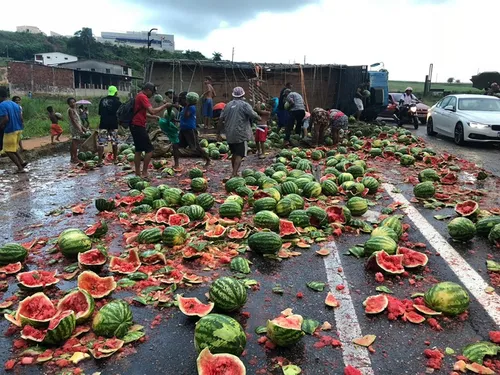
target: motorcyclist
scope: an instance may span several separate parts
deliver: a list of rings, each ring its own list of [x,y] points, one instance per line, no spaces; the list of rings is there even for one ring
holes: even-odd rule
[[[487,90],[486,95],[500,97],[500,85],[497,83],[495,82],[491,84],[489,89]]]
[[[403,118],[406,116],[411,105],[411,104],[415,103],[415,100],[413,95],[413,91],[412,87],[407,87],[400,100],[399,101],[399,105],[396,110],[396,119],[398,123],[399,126],[402,126],[403,122]]]

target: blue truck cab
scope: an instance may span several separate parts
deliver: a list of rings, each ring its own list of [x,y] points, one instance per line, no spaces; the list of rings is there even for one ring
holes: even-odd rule
[[[388,72],[385,70],[381,70],[377,71],[368,71],[368,80],[370,84],[370,89],[371,96],[365,100],[365,109],[361,118],[365,121],[374,121],[383,110],[387,107],[389,90],[388,83]]]

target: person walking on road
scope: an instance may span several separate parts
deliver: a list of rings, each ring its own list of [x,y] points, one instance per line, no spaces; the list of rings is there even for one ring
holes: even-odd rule
[[[289,106],[288,107],[290,114],[287,125],[285,135],[285,144],[289,144],[291,134],[295,127],[295,134],[302,135],[302,128],[303,120],[305,116],[305,106],[303,98],[299,93],[291,91],[288,95],[287,94],[285,107]]]
[[[205,91],[202,95],[203,103],[203,112],[202,112],[204,119],[204,126],[207,130],[213,117],[213,100],[216,96],[216,93],[212,85],[212,79],[210,76],[206,76],[204,81],[205,87]]]
[[[118,123],[117,112],[122,103],[118,97],[118,89],[114,86],[110,86],[108,89],[108,95],[100,100],[98,111],[100,117],[100,121],[98,133],[98,151],[99,163],[102,163],[104,150],[105,145],[112,143],[113,161],[116,162],[118,154]]]
[[[134,142],[135,150],[135,156],[134,160],[135,170],[135,174],[140,177],[148,178],[148,167],[152,157],[152,152],[154,149],[146,129],[147,118],[159,120],[158,114],[173,105],[170,103],[165,103],[159,107],[153,108],[149,100],[156,92],[156,88],[154,84],[150,82],[146,82],[143,86],[142,90],[136,95],[134,103],[133,116],[130,125],[130,131]],[[141,173],[141,153],[144,152],[143,168]]]
[[[72,142],[70,148],[70,163],[78,163],[78,148],[81,143],[85,130],[82,124],[79,112],[76,106],[76,100],[73,98],[68,98],[67,100],[68,108],[67,112],[70,125],[70,129],[71,137]]]
[[[6,87],[0,87],[0,128],[3,132],[3,149],[7,155],[16,166],[18,168],[16,173],[24,173],[26,172],[25,168],[27,164],[22,158],[19,152],[19,143],[24,125],[20,106],[14,102],[8,99],[8,91]]]
[[[238,176],[242,160],[247,155],[247,142],[253,139],[251,124],[252,121],[256,120],[260,121],[260,116],[252,109],[251,105],[244,100],[245,92],[243,88],[238,86],[234,88],[232,93],[233,99],[225,107],[220,117],[217,132],[219,142],[221,138],[222,129],[225,129],[226,139],[232,154],[232,177]]]
[[[63,131],[62,127],[58,124],[59,120],[62,120],[62,116],[59,115],[61,114],[55,112],[52,106],[48,106],[47,109],[49,119],[51,123],[50,129],[51,137],[51,144],[54,144],[54,137],[57,142],[61,141],[60,140],[60,137],[63,132]]]

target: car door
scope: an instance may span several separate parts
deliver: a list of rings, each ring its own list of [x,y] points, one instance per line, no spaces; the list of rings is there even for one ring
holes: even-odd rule
[[[443,134],[444,132],[443,127],[444,127],[443,123],[444,119],[444,109],[443,109],[446,105],[451,99],[450,97],[446,97],[436,104],[435,109],[434,107],[432,116],[433,122],[433,130],[439,133]]]
[[[442,112],[443,120],[442,118],[443,130],[444,134],[448,136],[454,136],[454,132],[455,126],[458,121],[458,118],[456,114],[457,104],[457,98],[453,96],[449,98],[451,99],[442,107],[443,114]],[[447,107],[453,107],[453,110],[449,109],[444,109]]]

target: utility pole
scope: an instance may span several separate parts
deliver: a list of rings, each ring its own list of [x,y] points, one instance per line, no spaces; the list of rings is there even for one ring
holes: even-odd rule
[[[306,62],[306,55],[304,55],[304,63],[303,63],[305,66]]]
[[[232,47],[232,58],[231,62],[233,63],[234,61],[234,57],[235,49],[236,48]]]
[[[151,36],[153,31],[157,31],[159,29],[155,28],[151,28],[148,32],[147,47],[147,55],[149,58],[150,52],[151,43],[150,38]]]

